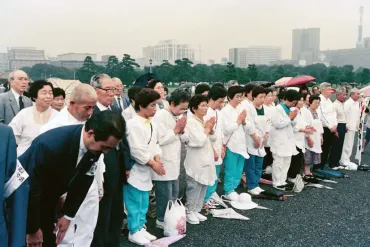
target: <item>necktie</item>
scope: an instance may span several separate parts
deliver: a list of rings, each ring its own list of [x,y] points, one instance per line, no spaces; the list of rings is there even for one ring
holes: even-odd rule
[[[118,102],[118,105],[121,112],[122,112],[121,99],[120,97],[117,98]]]
[[[22,96],[19,96],[19,108],[20,110],[24,109],[24,105],[23,101]]]

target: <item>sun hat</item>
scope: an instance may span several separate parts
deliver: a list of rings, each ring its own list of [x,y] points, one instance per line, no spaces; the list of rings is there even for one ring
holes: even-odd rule
[[[259,206],[258,205],[252,201],[252,196],[247,193],[241,193],[239,196],[239,197],[238,201],[232,201],[230,202],[231,206],[237,209],[242,210],[248,210],[253,209]]]

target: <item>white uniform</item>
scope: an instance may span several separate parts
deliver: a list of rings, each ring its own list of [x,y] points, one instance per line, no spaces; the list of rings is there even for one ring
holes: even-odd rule
[[[124,118],[126,122],[131,119],[136,115],[136,111],[131,103],[126,109],[122,111],[122,115]]]
[[[354,137],[359,128],[360,117],[361,113],[360,109],[360,105],[358,101],[354,101],[351,97],[344,104],[344,110],[346,118],[347,121],[346,126],[348,130],[345,136],[340,164],[344,166],[357,166],[357,165],[350,161],[350,158],[352,153],[354,141]]]
[[[101,155],[98,161],[97,169],[94,181],[90,187],[88,192],[84,200],[76,214],[74,219],[72,219],[66,234],[62,242],[57,247],[68,247],[77,246],[86,247],[90,246],[93,238],[94,232],[98,217],[99,209],[99,190],[102,196],[102,191],[103,175],[105,166],[103,160],[105,155]],[[42,127],[41,131],[42,133],[52,129],[64,126],[83,124],[86,122],[80,121],[71,115],[66,106],[58,113],[56,117],[49,122],[49,123]]]

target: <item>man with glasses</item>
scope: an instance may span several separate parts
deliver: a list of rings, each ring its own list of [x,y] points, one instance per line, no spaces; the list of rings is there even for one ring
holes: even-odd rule
[[[9,74],[8,80],[11,88],[7,93],[0,94],[0,123],[9,124],[18,112],[27,107],[32,106],[32,100],[22,94],[27,90],[29,82],[28,74],[21,70],[17,70]]]
[[[119,78],[116,77],[111,79],[116,83],[116,90],[115,92],[113,105],[117,106],[120,110],[121,112],[125,109],[130,105],[130,102],[128,97],[124,92],[124,86],[122,82]]]

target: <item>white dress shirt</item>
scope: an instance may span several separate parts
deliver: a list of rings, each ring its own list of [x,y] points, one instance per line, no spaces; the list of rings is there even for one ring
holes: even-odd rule
[[[323,125],[323,127],[326,127],[330,129],[338,124],[336,111],[330,98],[326,98],[322,95],[320,95],[320,98],[321,100],[319,108],[317,110],[318,115],[321,116],[321,121]]]
[[[359,127],[361,111],[360,109],[360,105],[358,101],[354,101],[351,97],[344,103],[344,111],[346,116],[347,122],[346,127],[347,125],[348,130],[355,131],[357,131]]]
[[[136,111],[131,103],[126,109],[122,111],[122,115],[124,118],[126,122],[131,119],[136,115]]]
[[[104,111],[109,109],[110,110],[111,110],[109,106],[107,107],[103,105],[99,102],[98,101],[96,105],[100,111]]]
[[[83,124],[86,122],[84,121],[80,121],[70,114],[67,107],[64,107],[57,115],[46,124],[40,128],[40,134],[52,129],[64,126],[73,125]]]
[[[346,118],[344,110],[344,103],[339,101],[340,100],[336,100],[333,104],[334,107],[337,115],[337,119],[338,123],[346,123]]]
[[[11,88],[11,92],[12,92],[16,100],[17,105],[18,107],[18,109],[20,109],[19,102],[19,97],[22,95],[20,95]]]

